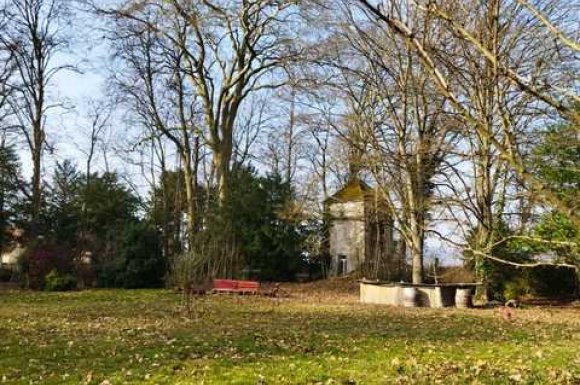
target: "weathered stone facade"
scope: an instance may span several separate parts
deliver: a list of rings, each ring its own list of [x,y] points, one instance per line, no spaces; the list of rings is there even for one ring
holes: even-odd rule
[[[334,195],[326,201],[327,212],[330,220],[329,235],[329,252],[331,256],[331,273],[336,276],[349,274],[356,272],[369,278],[377,278],[390,279],[394,278],[392,262],[396,259],[395,244],[393,237],[393,223],[380,203],[375,191],[363,182],[354,178]]]
[[[330,254],[332,257],[332,272],[336,275],[342,275],[349,274],[359,268],[365,259],[366,234],[364,201],[348,201],[346,202],[335,202],[329,206],[329,213],[331,218],[330,235]]]

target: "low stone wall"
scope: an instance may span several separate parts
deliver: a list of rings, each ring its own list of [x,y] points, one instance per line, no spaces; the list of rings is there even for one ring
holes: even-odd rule
[[[455,306],[455,295],[458,288],[474,288],[475,285],[464,284],[418,285],[403,283],[387,283],[360,281],[360,303],[381,304],[399,306],[403,306],[403,288],[415,288],[417,293],[417,306],[437,308],[450,307]]]

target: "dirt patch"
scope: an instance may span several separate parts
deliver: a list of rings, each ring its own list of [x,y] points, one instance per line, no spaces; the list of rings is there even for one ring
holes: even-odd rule
[[[335,303],[339,304],[350,303],[358,303],[359,299],[359,285],[357,279],[350,277],[339,277],[305,283],[285,283],[281,285],[282,291],[290,297],[308,302]]]

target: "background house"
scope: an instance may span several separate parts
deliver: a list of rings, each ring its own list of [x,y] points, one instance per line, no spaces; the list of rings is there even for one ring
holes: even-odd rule
[[[20,258],[24,254],[25,250],[23,243],[23,237],[24,231],[18,228],[13,228],[6,232],[9,236],[10,242],[1,250],[0,257],[0,265],[2,268],[13,269],[17,264]]]

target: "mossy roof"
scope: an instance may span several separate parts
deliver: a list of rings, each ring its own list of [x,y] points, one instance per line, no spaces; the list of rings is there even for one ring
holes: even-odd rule
[[[373,192],[372,188],[360,179],[352,179],[347,183],[333,195],[326,200],[329,201],[347,202],[351,201],[360,201],[364,199],[368,194]]]

